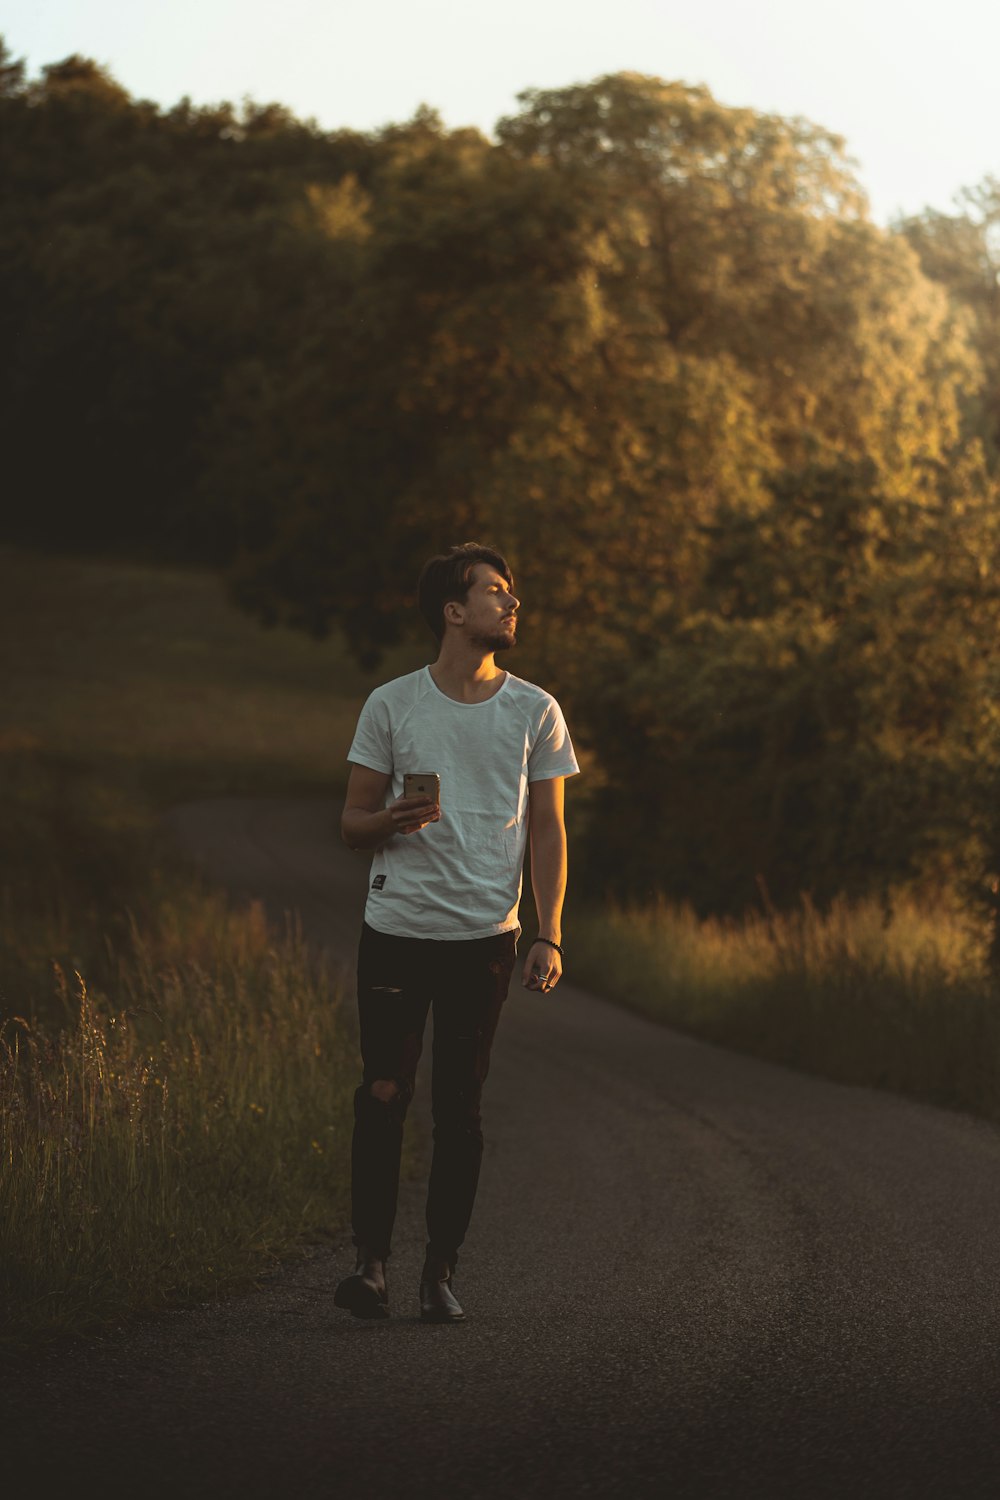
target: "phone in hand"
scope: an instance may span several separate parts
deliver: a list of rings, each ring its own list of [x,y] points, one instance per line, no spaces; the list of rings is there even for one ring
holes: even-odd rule
[[[403,782],[403,796],[407,798],[421,796],[425,797],[437,805],[440,805],[440,776],[436,773],[404,773]]]

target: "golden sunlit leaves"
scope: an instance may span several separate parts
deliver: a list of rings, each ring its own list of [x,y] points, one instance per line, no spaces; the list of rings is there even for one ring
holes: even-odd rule
[[[322,135],[274,107],[198,110],[187,104],[159,120],[102,99],[100,76],[76,67],[44,84],[30,111],[17,93],[0,97],[27,168],[5,231],[11,396],[0,412],[24,493],[41,493],[66,529],[86,518],[88,539],[164,538],[229,568],[237,598],[264,621],[286,620],[319,636],[337,626],[366,663],[407,626],[420,562],[461,535],[489,536],[508,552],[526,598],[519,669],[561,693],[602,768],[611,816],[594,822],[593,866],[723,903],[751,897],[762,870],[775,891],[904,878],[967,860],[968,839],[940,831],[963,819],[987,847],[990,797],[978,765],[997,765],[982,726],[997,647],[995,455],[1000,432],[999,187],[989,183],[953,217],[929,215],[891,234],[871,223],[842,140],[815,124],[722,105],[707,89],[626,72],[563,89],[527,91],[491,141],[474,130],[449,132],[431,109],[370,136]],[[62,85],[89,100],[64,140]],[[70,506],[77,471],[99,476],[80,506]]]
[[[321,230],[333,240],[346,239],[362,241],[368,238],[371,232],[369,217],[371,197],[361,188],[354,174],[350,173],[337,184],[308,184],[306,190],[307,199]]]

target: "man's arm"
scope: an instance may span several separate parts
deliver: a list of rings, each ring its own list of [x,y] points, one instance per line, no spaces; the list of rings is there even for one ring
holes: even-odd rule
[[[396,834],[412,834],[440,817],[439,808],[429,799],[421,797],[398,798],[387,807],[383,806],[385,794],[390,782],[390,774],[352,763],[341,821],[341,832],[345,843],[354,851],[375,850],[382,847]]]
[[[564,777],[554,778],[529,783],[529,833],[531,860],[531,880],[537,912],[539,936],[562,943],[562,912],[567,880],[567,847],[564,818]],[[561,954],[547,943],[536,942],[529,948],[521,980],[528,989],[552,989],[562,974]]]

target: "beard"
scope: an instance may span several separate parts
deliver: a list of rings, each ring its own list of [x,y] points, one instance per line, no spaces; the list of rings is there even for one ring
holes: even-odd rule
[[[512,648],[516,643],[516,624],[512,630],[499,630],[490,634],[485,633],[472,637],[474,645],[485,652],[497,653]]]

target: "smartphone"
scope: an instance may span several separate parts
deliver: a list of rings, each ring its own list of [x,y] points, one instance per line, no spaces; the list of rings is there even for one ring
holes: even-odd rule
[[[405,798],[423,796],[440,806],[440,776],[436,773],[405,773],[403,779],[403,794]]]

